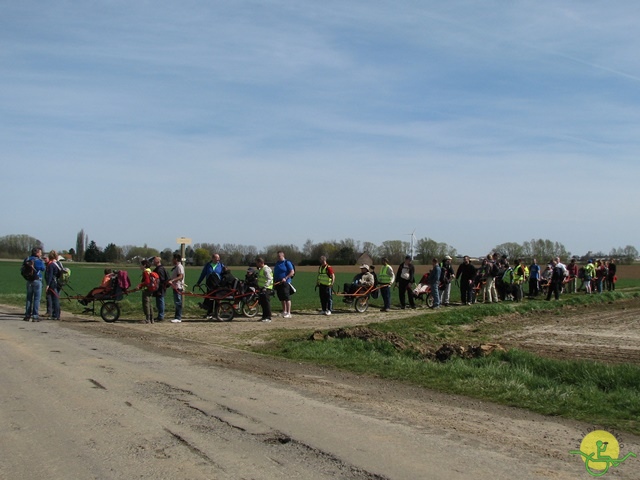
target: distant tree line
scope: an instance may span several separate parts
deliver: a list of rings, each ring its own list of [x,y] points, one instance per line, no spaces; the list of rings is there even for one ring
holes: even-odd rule
[[[325,255],[333,265],[354,265],[362,254],[366,253],[378,264],[383,256],[393,264],[399,264],[413,248],[413,258],[418,263],[429,264],[432,258],[440,259],[447,255],[456,258],[458,254],[455,248],[445,243],[428,238],[417,239],[412,246],[409,241],[395,240],[388,240],[379,245],[347,238],[342,240],[329,240],[317,243],[308,238],[301,249],[295,244],[272,244],[260,250],[253,245],[231,244],[197,243],[186,248],[186,257],[189,264],[204,265],[214,252],[220,254],[226,265],[252,265],[256,256],[262,256],[269,262],[275,261],[278,251],[283,250],[288,258],[297,265],[317,265],[319,257]],[[620,264],[632,264],[638,257],[638,250],[630,245],[623,248],[613,248],[608,254],[590,251],[581,256],[573,255],[560,243],[545,239],[533,239],[522,243],[510,242],[496,245],[491,253],[496,252],[511,259],[523,258],[527,261],[537,258],[539,262],[545,262],[559,255],[563,259],[575,258],[584,262],[591,258],[613,258]],[[175,250],[168,248],[160,251],[147,245],[141,246],[125,245],[120,247],[111,242],[103,249],[91,241],[82,229],[77,235],[75,247],[61,253],[70,253],[75,261],[114,263],[135,262],[143,258],[160,256],[165,264],[169,264]],[[0,258],[24,258],[33,247],[45,248],[41,241],[28,235],[8,235],[0,238]]]

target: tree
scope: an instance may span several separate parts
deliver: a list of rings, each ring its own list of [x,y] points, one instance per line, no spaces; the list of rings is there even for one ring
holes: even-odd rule
[[[194,265],[198,266],[202,266],[206,264],[209,260],[211,258],[211,254],[208,249],[202,248],[197,248],[194,253],[193,260]]]
[[[546,239],[533,239],[530,241],[524,243],[520,252],[520,256],[529,260],[534,258],[538,259],[542,262],[546,262],[553,258],[558,257],[565,259],[570,257],[570,252],[567,251],[563,244]],[[514,259],[517,257],[509,257]]]
[[[362,251],[358,253],[368,253],[371,257],[375,259],[377,258],[378,259],[383,256],[385,256],[380,253],[381,249],[381,248],[371,242],[367,242],[365,241],[362,245]]]
[[[263,250],[262,255],[267,263],[271,261],[275,261],[277,258],[277,251],[283,251],[286,258],[294,263],[299,265],[302,259],[302,255],[299,249],[296,245],[281,245],[276,244],[268,246]]]
[[[32,248],[43,248],[43,245],[41,241],[28,235],[22,234],[16,235],[8,235],[0,238],[0,256],[7,258],[22,258],[30,254]]]
[[[436,242],[435,240],[428,238],[425,238],[418,240],[416,251],[417,252],[416,257],[420,259],[424,265],[429,265],[433,257],[439,260],[443,259],[447,255],[454,257],[457,255],[456,249],[443,242]]]
[[[84,259],[85,255],[86,238],[83,228],[77,233],[76,247],[75,252],[76,250],[76,257],[73,259],[77,261],[81,261]]]
[[[396,263],[398,264],[402,262],[405,256],[405,252],[407,251],[408,247],[408,242],[403,241],[399,240],[388,240],[383,242],[379,250],[380,257],[386,257],[392,264]]]
[[[97,245],[95,241],[91,241],[86,249],[84,257],[84,261],[89,262],[100,262],[104,261],[104,256],[102,251]]]
[[[519,244],[515,242],[508,242],[495,246],[494,251],[500,255],[505,255],[510,263],[513,263],[516,259],[524,257],[524,251],[523,247]]]
[[[134,259],[139,259],[152,257],[160,255],[157,249],[151,248],[145,244],[143,247],[133,246],[129,247],[126,257],[125,257],[128,262]]]
[[[116,263],[120,262],[124,260],[124,256],[121,248],[110,242],[105,248],[103,254],[104,261],[111,263]]]

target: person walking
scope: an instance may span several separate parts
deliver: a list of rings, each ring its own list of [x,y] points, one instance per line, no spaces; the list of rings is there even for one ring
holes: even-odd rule
[[[380,311],[387,312],[391,310],[391,285],[393,285],[395,281],[395,275],[393,269],[390,264],[388,258],[384,257],[381,259],[382,265],[380,271],[377,277],[378,283],[380,287],[380,291],[383,302],[383,306]],[[409,292],[409,296],[412,297],[412,292]]]
[[[291,279],[295,274],[294,266],[290,261],[286,259],[283,251],[278,251],[277,253],[278,259],[273,270],[274,283],[278,297],[282,305],[282,318],[291,318],[291,301],[290,297],[291,293]]]
[[[260,321],[265,322],[271,322],[271,307],[270,302],[271,296],[271,292],[273,288],[273,274],[271,269],[265,263],[263,257],[257,257],[255,260],[257,271],[256,275],[259,295],[259,304],[262,311],[262,315]]]
[[[403,263],[398,267],[395,279],[395,285],[398,286],[399,294],[400,308],[405,310],[406,306],[405,298],[408,296],[409,304],[410,308],[414,309],[416,308],[413,294],[411,286],[415,281],[415,268],[412,262],[411,256],[407,255]]]
[[[42,259],[42,250],[38,247],[34,247],[31,251],[31,255],[24,260],[22,269],[23,275],[26,281],[26,300],[24,321],[39,322],[39,307],[42,291],[42,274],[45,269],[45,265]]]
[[[319,291],[319,295],[321,304],[321,310],[320,314],[331,315],[332,311],[332,287],[335,282],[335,274],[332,267],[327,262],[326,256],[322,255],[319,260],[320,264],[317,277],[317,287]]]
[[[174,253],[172,261],[173,266],[168,284],[173,290],[173,296],[175,309],[174,314],[174,319],[171,320],[172,323],[182,323],[183,300],[182,294],[184,287],[184,280],[185,272],[184,267],[182,264],[182,257],[180,253]]]
[[[165,311],[165,297],[167,285],[169,278],[165,268],[162,264],[161,257],[157,256],[153,258],[154,272],[158,274],[159,280],[159,284],[157,290],[152,294],[155,299],[157,314],[156,321],[160,322],[164,321]]]

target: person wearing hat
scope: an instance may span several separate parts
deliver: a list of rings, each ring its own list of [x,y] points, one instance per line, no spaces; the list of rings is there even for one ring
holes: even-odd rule
[[[396,275],[396,281],[395,285],[399,288],[399,298],[401,309],[406,309],[406,304],[405,299],[408,295],[409,304],[412,309],[416,308],[412,291],[412,284],[415,283],[415,268],[412,263],[411,256],[407,255],[403,263],[399,265]]]
[[[441,270],[441,276],[440,281],[442,285],[442,288],[440,293],[441,299],[440,303],[446,307],[448,307],[450,302],[451,282],[455,276],[455,272],[451,263],[453,257],[446,255],[443,260],[440,264]]]
[[[349,284],[345,284],[343,289],[346,294],[354,293],[360,288],[368,289],[368,288],[374,286],[375,280],[369,269],[369,265],[363,263],[360,267],[360,272],[354,276],[353,281]],[[354,299],[351,297],[347,296],[343,300],[348,303]]]

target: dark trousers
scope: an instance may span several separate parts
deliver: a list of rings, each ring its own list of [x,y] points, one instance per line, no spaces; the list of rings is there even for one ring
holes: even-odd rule
[[[390,309],[391,307],[391,290],[390,285],[384,285],[386,286],[382,286],[380,290],[382,299],[383,299],[383,308],[386,309]],[[413,293],[409,293],[410,296]]]
[[[461,300],[463,304],[468,304],[472,303],[472,287],[470,281],[466,280],[461,280],[460,282]]]
[[[550,300],[553,293],[555,300],[559,300],[560,293],[562,285],[562,282],[554,281],[552,281],[549,286],[548,288],[548,292],[546,300]]]
[[[410,288],[411,284],[406,281],[401,280],[398,282],[399,290],[399,299],[401,307],[404,308],[405,306],[405,299],[408,295],[409,305],[413,308],[415,308],[415,305],[413,293]]]
[[[537,279],[531,278],[529,280],[529,296],[532,297],[537,296],[539,293],[539,283]]]
[[[321,303],[321,307],[322,311],[332,311],[332,287],[329,285],[318,285],[320,301]]]
[[[269,290],[259,292],[259,304],[262,310],[262,319],[271,319],[271,307],[270,300],[271,296]]]

